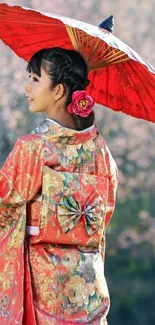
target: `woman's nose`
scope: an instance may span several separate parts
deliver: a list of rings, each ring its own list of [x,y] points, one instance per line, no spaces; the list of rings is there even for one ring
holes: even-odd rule
[[[27,93],[28,92],[31,90],[30,80],[26,85],[24,89]]]

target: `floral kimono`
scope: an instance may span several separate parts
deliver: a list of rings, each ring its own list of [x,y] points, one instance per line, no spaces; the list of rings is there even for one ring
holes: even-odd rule
[[[30,134],[18,139],[12,151],[0,171],[0,325],[74,325],[78,324],[97,325],[107,324],[106,319],[109,308],[109,296],[104,274],[105,242],[105,230],[114,211],[117,182],[117,167],[102,137],[94,125],[83,131],[77,131],[63,127],[51,120],[46,119]]]

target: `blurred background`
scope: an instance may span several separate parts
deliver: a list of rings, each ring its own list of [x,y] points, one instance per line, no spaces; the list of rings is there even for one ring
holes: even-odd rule
[[[129,117],[120,113],[116,113],[108,108],[96,106],[96,113],[97,123],[117,163],[119,171],[119,185],[115,212],[112,220],[107,230],[106,259],[106,267],[105,271],[111,298],[111,307],[108,318],[109,325],[155,325],[155,309],[154,305],[155,299],[155,143],[155,125],[151,123]],[[134,49],[155,67],[155,35],[154,31],[155,23],[155,0],[132,0],[128,1],[122,0],[49,0],[44,1],[36,0],[18,0],[14,1],[5,1],[6,3],[22,5],[35,9],[64,15],[96,25],[113,13],[115,20],[114,34]],[[29,111],[24,89],[27,78],[25,70],[27,64],[7,48],[0,40],[0,167],[4,161],[18,137],[28,133],[43,119],[42,115],[33,116]]]

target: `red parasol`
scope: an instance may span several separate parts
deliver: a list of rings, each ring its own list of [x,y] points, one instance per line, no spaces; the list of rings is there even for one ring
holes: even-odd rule
[[[91,82],[87,89],[88,94],[94,98],[95,102],[111,108],[116,111],[120,111],[132,116],[150,121],[155,122],[155,69],[145,60],[132,49],[109,32],[100,27],[96,27],[89,24],[66,17],[48,13],[41,12],[27,8],[23,8],[19,6],[13,6],[5,4],[0,4],[0,37],[4,43],[10,47],[18,56],[23,58],[28,61],[33,54],[40,49],[58,46],[69,49],[74,49],[80,52],[86,60],[89,70],[89,78]]]

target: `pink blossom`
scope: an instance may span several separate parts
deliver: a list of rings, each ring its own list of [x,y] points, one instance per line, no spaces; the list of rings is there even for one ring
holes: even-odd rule
[[[92,111],[92,109],[94,105],[94,101],[92,97],[85,94],[87,93],[83,90],[81,90],[73,92],[72,97],[72,102],[68,105],[67,109],[69,113],[81,116],[82,117],[87,117]]]

